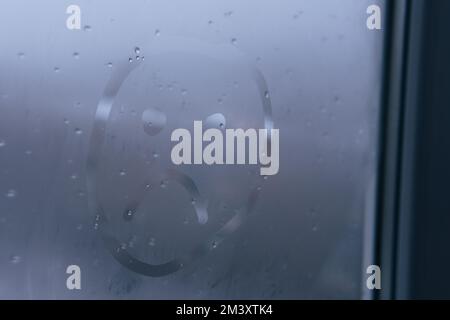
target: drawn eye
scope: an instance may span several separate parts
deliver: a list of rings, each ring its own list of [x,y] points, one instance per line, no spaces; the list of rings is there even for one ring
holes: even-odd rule
[[[142,114],[142,119],[144,131],[150,136],[154,136],[158,134],[163,130],[166,125],[167,121],[167,116],[162,112],[156,109],[150,108],[145,110]]]
[[[204,123],[205,129],[215,128],[218,129],[224,129],[226,126],[226,121],[225,116],[221,113],[216,113],[207,117]]]

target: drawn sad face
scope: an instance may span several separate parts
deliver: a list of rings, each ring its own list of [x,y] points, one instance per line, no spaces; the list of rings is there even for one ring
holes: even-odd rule
[[[194,121],[202,120],[205,128],[216,128],[222,130],[226,128],[272,128],[271,107],[267,86],[261,72],[232,45],[212,45],[196,40],[160,37],[151,44],[130,50],[130,56],[115,64],[112,74],[97,108],[87,164],[89,200],[90,208],[95,218],[95,225],[103,237],[106,246],[117,261],[129,269],[140,274],[155,277],[167,275],[212,252],[248,219],[264,182],[257,165],[173,165],[170,155],[174,144],[170,139],[172,131],[178,128],[185,128],[192,131]]]

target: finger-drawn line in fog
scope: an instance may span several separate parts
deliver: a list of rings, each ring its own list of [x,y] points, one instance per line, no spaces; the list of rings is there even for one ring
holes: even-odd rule
[[[117,64],[105,88],[96,110],[93,127],[90,139],[86,165],[87,173],[87,184],[89,207],[90,213],[96,217],[97,228],[101,235],[107,248],[114,258],[123,266],[134,272],[151,277],[159,277],[171,274],[179,270],[184,266],[202,257],[215,248],[231,234],[240,228],[252,213],[255,204],[260,194],[260,188],[254,188],[250,193],[244,206],[235,212],[223,226],[202,243],[183,255],[162,264],[153,264],[142,261],[134,256],[125,248],[121,248],[120,242],[114,235],[110,227],[110,218],[99,200],[98,194],[97,175],[100,164],[100,157],[105,142],[107,126],[116,97],[125,81],[132,72],[144,63],[152,63],[152,57],[173,53],[190,54],[205,56],[216,61],[229,64],[239,70],[247,70],[251,78],[255,82],[261,103],[264,119],[263,128],[269,132],[266,144],[271,145],[271,132],[273,125],[271,99],[266,81],[262,73],[253,62],[234,46],[227,44],[212,44],[194,39],[174,37],[159,37],[157,45],[153,42],[146,48],[140,48],[140,59],[125,59]],[[175,166],[165,169],[166,180],[172,180],[180,185],[196,200],[195,208],[199,224],[206,224],[208,220],[207,201],[200,193],[193,179],[182,172]],[[130,200],[135,211],[145,198],[145,191],[134,195],[134,199]],[[156,135],[159,131],[150,131]],[[165,122],[165,118],[160,121]]]

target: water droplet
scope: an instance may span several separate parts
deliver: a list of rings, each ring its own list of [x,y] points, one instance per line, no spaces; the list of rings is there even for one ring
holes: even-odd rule
[[[19,59],[23,59],[25,56],[26,55],[22,52],[19,52],[17,55]]]
[[[293,19],[295,20],[299,18],[303,13],[303,11],[299,11],[297,12],[293,15]]]
[[[150,189],[151,187],[151,185],[150,184],[146,184],[145,187],[146,189]]]
[[[159,159],[159,154],[156,152],[153,153],[153,158],[157,159],[158,157]]]
[[[131,57],[128,59],[129,63],[132,63],[133,61],[133,59]]]
[[[63,120],[64,124],[68,125],[70,122],[67,118],[64,118]]]
[[[211,245],[212,246],[212,250],[213,249],[217,248],[218,243],[215,241],[213,241]]]
[[[160,182],[160,187],[164,189],[167,188],[167,181],[164,181],[164,180]]]
[[[124,220],[129,221],[131,221],[134,215],[134,211],[130,209],[129,209],[125,211],[123,216]]]
[[[136,55],[139,55],[140,53],[140,48],[139,47],[135,47],[134,51]]]
[[[182,89],[181,92],[182,95],[186,95],[187,94],[187,90],[186,89]]]
[[[121,171],[120,169],[119,175],[121,176],[125,176],[126,175],[126,171],[122,169]]]
[[[140,60],[140,56],[136,56],[136,61],[139,61]]]
[[[54,67],[54,71],[55,73],[59,73],[60,72],[60,68],[58,67]]]
[[[234,45],[238,44],[237,43],[237,39],[236,38],[232,38],[231,40],[231,44]]]
[[[72,174],[70,177],[70,179],[75,180],[79,177],[75,174]]]
[[[17,191],[13,189],[11,189],[7,191],[6,196],[6,197],[11,199],[16,197],[17,195]]]
[[[101,216],[98,214],[96,214],[94,220],[94,224],[93,226],[96,231],[99,227],[100,220]]]
[[[265,98],[268,99],[270,98],[270,95],[268,91],[266,91],[265,94]]]
[[[79,53],[78,52],[74,52],[73,54],[73,58],[78,59],[79,59]]]
[[[10,259],[10,263],[15,264],[16,264],[20,263],[22,259],[21,258],[20,256],[16,255],[11,255],[9,261]]]
[[[194,205],[196,204],[196,201],[193,197],[191,200],[191,204]]]
[[[113,66],[114,65],[110,62],[108,62],[107,65],[107,67],[112,68]]]
[[[0,148],[3,147],[7,146],[6,145],[6,144],[5,140],[0,140]]]
[[[76,133],[74,134],[81,135],[83,133],[81,129],[79,128],[75,128],[74,132]]]
[[[92,27],[89,25],[85,25],[83,29],[85,30],[83,31],[88,31],[88,32],[92,30]]]
[[[144,130],[148,135],[153,136],[154,136],[161,132],[165,126],[167,122],[167,118],[165,114],[162,112],[158,110],[150,108],[150,109],[145,110],[142,115],[142,120],[144,128]]]
[[[155,238],[150,238],[148,244],[150,246],[155,246],[156,242]]]
[[[160,36],[160,31],[161,30],[157,29],[155,31],[155,36]]]
[[[133,235],[128,242],[128,246],[129,248],[133,248],[135,244],[137,241],[137,236]]]

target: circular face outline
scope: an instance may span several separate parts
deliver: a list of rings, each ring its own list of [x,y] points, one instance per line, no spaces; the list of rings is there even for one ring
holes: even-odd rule
[[[108,218],[97,196],[97,181],[96,174],[99,166],[100,156],[106,137],[106,128],[115,99],[122,85],[132,71],[139,67],[144,59],[132,59],[118,63],[105,88],[96,110],[92,132],[90,137],[88,154],[86,163],[88,200],[89,210],[96,218],[96,224],[107,249],[120,264],[130,270],[139,274],[151,277],[162,277],[173,273],[179,270],[184,266],[202,257],[215,248],[242,225],[252,212],[260,193],[260,188],[255,188],[251,191],[244,207],[239,210],[217,231],[208,239],[185,254],[166,263],[160,264],[151,264],[138,259],[120,246],[120,242],[112,233],[108,225]],[[165,37],[146,50],[139,50],[146,53],[146,60],[154,56],[172,53],[187,53],[205,56],[217,61],[229,62],[234,66],[248,71],[257,87],[264,117],[264,127],[268,133],[268,153],[270,153],[271,130],[273,125],[271,99],[266,81],[262,73],[254,63],[245,57],[243,53],[234,46],[229,44],[212,44],[195,39],[175,37]],[[165,172],[167,179],[179,183],[193,198],[198,199],[195,206],[199,223],[204,224],[207,220],[207,202],[200,194],[193,180],[185,174],[174,168],[168,168]],[[136,197],[137,201],[134,205],[134,210],[138,207],[144,197],[144,192]]]

